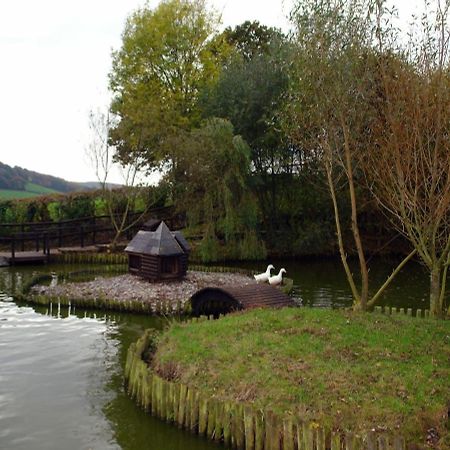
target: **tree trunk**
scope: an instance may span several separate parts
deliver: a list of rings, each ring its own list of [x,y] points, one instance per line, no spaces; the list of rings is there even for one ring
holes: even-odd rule
[[[435,265],[431,270],[430,279],[430,313],[432,317],[442,318],[443,314],[443,306],[442,302],[443,300],[443,296],[441,296],[441,269],[442,269],[439,265]]]
[[[366,311],[368,309],[369,291],[369,277],[367,265],[359,230],[357,210],[356,190],[355,189],[353,173],[353,164],[351,154],[349,133],[344,120],[341,116],[341,122],[344,135],[344,142],[345,164],[349,186],[349,190],[351,205],[351,226],[354,240],[358,255],[361,278],[361,294],[358,302],[354,305],[354,309]]]
[[[354,281],[350,268],[348,264],[343,241],[342,229],[341,228],[339,211],[332,173],[331,165],[326,164],[327,179],[334,210],[334,214],[339,250],[341,258],[347,278],[349,284],[352,291],[353,297],[353,304],[355,310],[361,303],[360,295]]]
[[[117,245],[122,232],[121,230],[116,230],[116,233],[113,239],[110,243],[109,247],[109,251],[113,253],[117,250]]]

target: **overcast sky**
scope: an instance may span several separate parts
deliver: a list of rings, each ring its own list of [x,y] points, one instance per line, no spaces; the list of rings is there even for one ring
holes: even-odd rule
[[[108,106],[107,75],[110,69],[111,49],[120,47],[122,30],[127,15],[146,2],[137,0],[18,0],[12,1],[0,0],[0,162],[64,178],[71,181],[95,181],[95,175],[84,153],[89,142],[88,111]],[[223,26],[233,26],[248,20],[258,20],[263,24],[287,29],[288,25],[286,18],[294,0],[212,0],[211,4],[222,14]],[[409,14],[421,0],[397,0],[396,4],[403,15]],[[154,6],[159,2],[152,0],[149,6]],[[120,178],[116,177],[110,181],[120,182]]]

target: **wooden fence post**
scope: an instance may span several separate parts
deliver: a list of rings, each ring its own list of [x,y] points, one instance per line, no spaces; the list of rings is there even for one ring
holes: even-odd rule
[[[92,244],[95,245],[96,243],[96,218],[97,217],[93,216],[92,221],[93,228],[92,237]]]
[[[341,440],[340,436],[338,432],[332,432],[331,437],[331,450],[341,450]]]
[[[208,412],[207,419],[207,430],[206,434],[209,439],[213,439],[214,437],[215,428],[216,414],[216,401],[213,399],[209,399],[207,402],[207,408]]]
[[[264,450],[265,428],[265,424],[264,417],[262,411],[257,411],[255,418],[255,450]]]
[[[198,430],[198,434],[201,435],[205,435],[207,431],[208,415],[208,403],[206,398],[202,395],[201,396],[199,400],[199,409]]]
[[[180,384],[180,393],[179,402],[178,419],[178,423],[180,427],[183,427],[185,422],[186,409],[187,391],[187,386],[183,384]]]
[[[80,225],[80,245],[83,249],[84,247],[84,229],[83,225]]]
[[[22,223],[20,228],[21,232],[21,238],[22,236],[21,243],[21,251],[24,251],[25,249],[25,242],[23,238],[23,236],[25,232],[25,225]]]
[[[283,450],[294,450],[295,448],[294,437],[294,427],[293,422],[291,416],[283,421]],[[318,448],[318,450],[323,450],[320,448]]]
[[[223,437],[224,445],[228,447],[231,445],[231,406],[230,402],[226,401],[224,404],[223,417]]]
[[[62,247],[62,225],[60,221],[58,223],[58,247]]]
[[[255,414],[252,407],[246,406],[244,409],[244,421],[245,443],[245,450],[254,450],[255,446]]]
[[[11,254],[12,256],[11,261],[11,265],[14,265],[15,263],[15,238],[13,235],[11,243]]]

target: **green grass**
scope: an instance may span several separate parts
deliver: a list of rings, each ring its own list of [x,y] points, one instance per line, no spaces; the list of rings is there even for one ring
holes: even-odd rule
[[[26,183],[24,191],[4,189],[0,189],[0,199],[8,200],[21,199],[39,196],[50,194],[58,193],[57,191],[32,183]]]
[[[29,198],[34,196],[41,195],[41,194],[32,193],[25,191],[21,191],[5,189],[0,189],[0,199],[9,200],[20,199],[25,198]]]
[[[448,445],[449,434],[447,417],[450,397],[450,322],[396,315],[367,314],[319,309],[299,308],[278,310],[256,310],[246,313],[227,316],[219,320],[190,324],[174,324],[161,336],[153,362],[154,370],[165,378],[177,380],[207,392],[219,398],[248,402],[259,408],[268,408],[280,414],[291,413],[307,420],[316,421],[337,429],[366,430],[370,428],[394,430],[400,429],[411,440],[424,442],[428,428],[435,428]]]
[[[25,190],[31,193],[42,195],[55,193],[59,192],[53,189],[38,185],[37,184],[28,182],[25,186]]]

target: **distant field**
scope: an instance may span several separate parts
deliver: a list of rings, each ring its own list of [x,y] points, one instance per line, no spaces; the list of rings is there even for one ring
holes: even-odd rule
[[[48,188],[32,183],[26,183],[25,188],[26,191],[35,194],[44,195],[46,194],[59,193],[53,189]]]
[[[57,193],[57,191],[32,183],[27,183],[25,187],[27,187],[25,191],[12,190],[4,189],[0,189],[0,199],[7,200],[20,199],[27,198],[44,195],[48,194]]]

